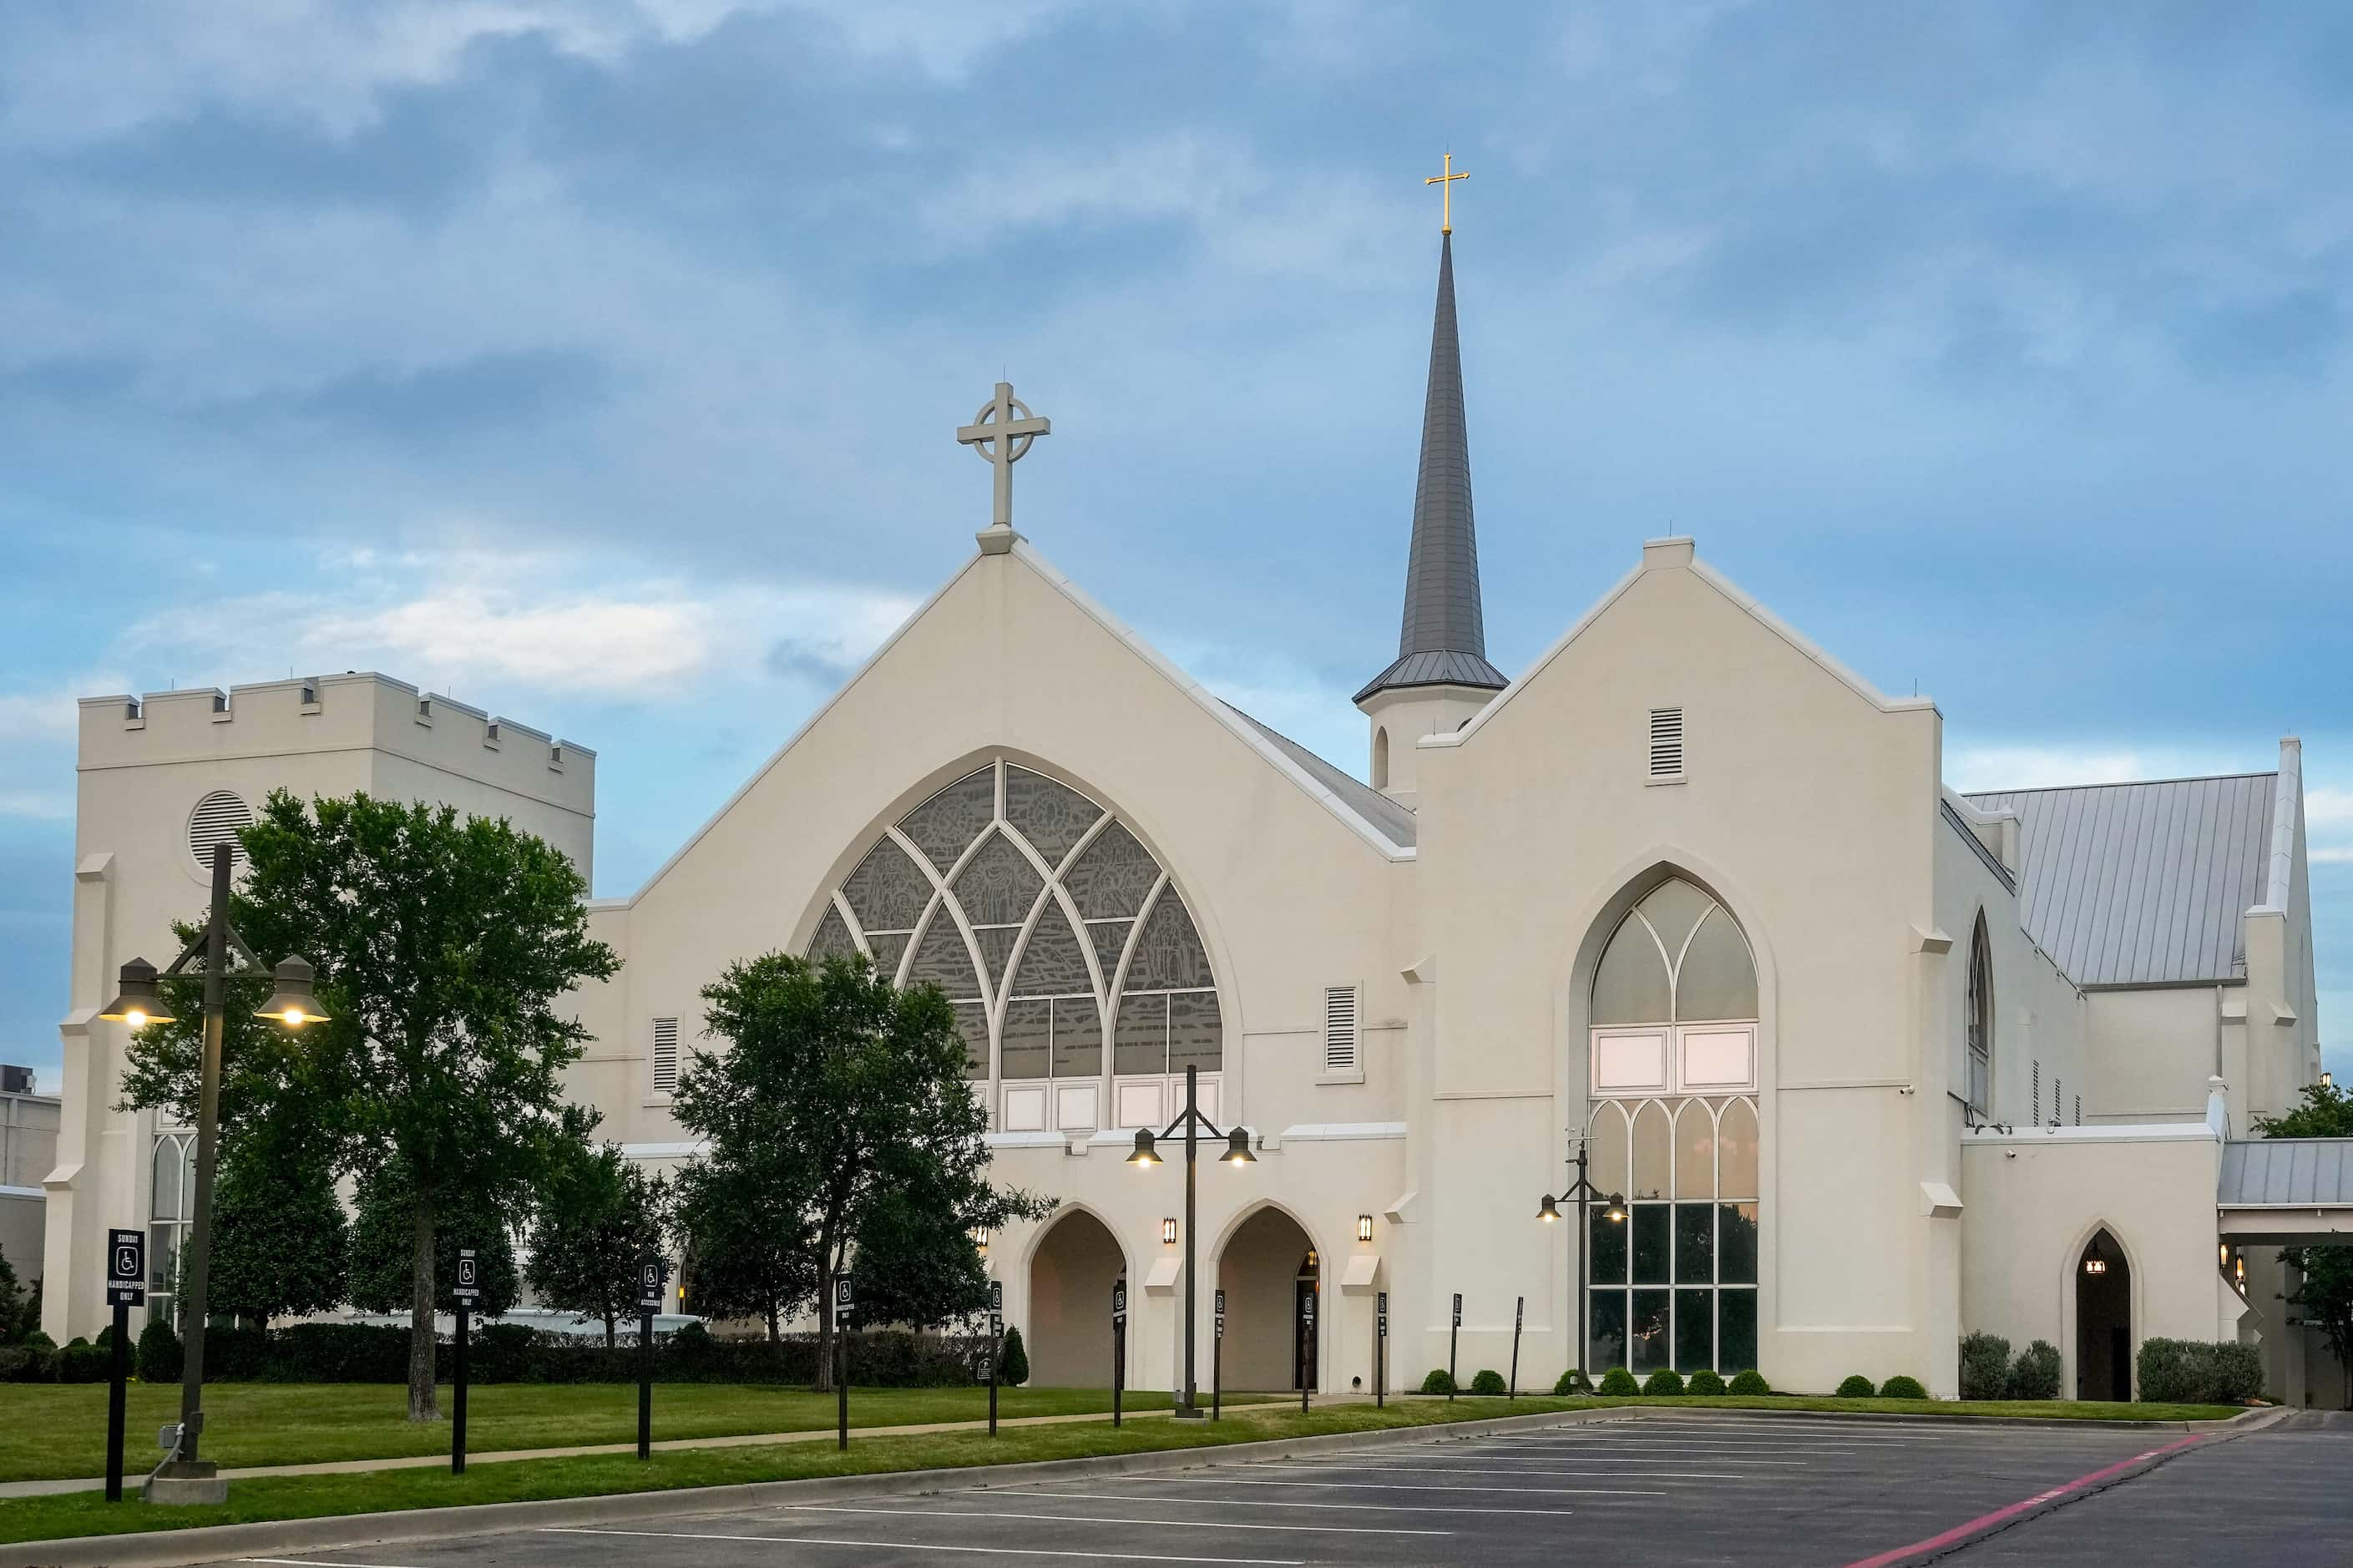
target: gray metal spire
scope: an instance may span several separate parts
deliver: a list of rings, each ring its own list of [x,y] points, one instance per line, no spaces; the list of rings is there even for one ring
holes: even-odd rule
[[[1356,695],[1357,703],[1384,689],[1438,684],[1499,689],[1509,682],[1486,658],[1451,253],[1451,233],[1443,234],[1398,658]]]

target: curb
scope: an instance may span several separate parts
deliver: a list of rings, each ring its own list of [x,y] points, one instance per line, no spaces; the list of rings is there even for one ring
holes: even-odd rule
[[[2259,1432],[2291,1413],[2286,1405],[2253,1408],[2225,1422],[2182,1425],[2207,1428],[2101,1474],[2096,1481],[2038,1498],[2021,1510],[2000,1513],[1977,1528],[1965,1526],[1909,1549],[1899,1549],[1854,1565],[1851,1568],[1923,1568],[1996,1536],[2147,1474],[2197,1447],[2210,1447]],[[2172,1423],[2137,1424],[2168,1429]]]
[[[1756,1417],[1781,1420],[1821,1420],[1944,1426],[1969,1426],[2077,1431],[2146,1430],[2218,1432],[2285,1406],[2254,1406],[2229,1418],[2213,1421],[2124,1420],[1968,1414],[1914,1413],[1700,1406],[1685,1409],[1654,1405],[1596,1407],[1590,1414],[1625,1413],[1644,1415],[1704,1416],[1731,1418]]]
[[[1254,1459],[1377,1447],[1452,1436],[1475,1436],[1536,1426],[1641,1417],[1639,1411],[1612,1407],[1584,1411],[1551,1411],[1447,1423],[1095,1457],[634,1492],[586,1498],[485,1504],[158,1531],[0,1545],[0,1568],[178,1568],[235,1557],[369,1546],[558,1526],[608,1523],[658,1517],[682,1518],[769,1505],[936,1491],[966,1485],[1014,1486],[1062,1478],[1160,1473],[1205,1467],[1240,1455]]]

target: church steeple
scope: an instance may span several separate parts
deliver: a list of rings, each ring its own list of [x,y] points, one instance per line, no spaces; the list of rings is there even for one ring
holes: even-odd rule
[[[1375,721],[1373,770],[1375,785],[1404,799],[1413,793],[1406,751],[1417,735],[1458,727],[1508,681],[1486,658],[1453,280],[1451,229],[1443,232],[1398,657],[1358,692],[1354,701]],[[1409,700],[1416,713],[1395,715],[1403,724],[1383,722],[1389,710]]]
[[[1438,685],[1500,690],[1508,681],[1486,660],[1451,258],[1450,232],[1442,239],[1398,658],[1356,695],[1358,705],[1384,689]]]

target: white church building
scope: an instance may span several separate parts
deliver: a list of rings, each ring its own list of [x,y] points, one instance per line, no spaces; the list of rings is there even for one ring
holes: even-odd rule
[[[1225,1385],[1370,1391],[1377,1292],[1388,1296],[1388,1385],[1409,1389],[1446,1361],[1460,1295],[1459,1373],[1507,1364],[1519,1316],[1521,1385],[1548,1385],[1566,1366],[1760,1370],[1778,1389],[1826,1391],[1852,1372],[1957,1393],[1957,1341],[1973,1330],[2058,1345],[2069,1394],[2126,1397],[2135,1346],[2150,1336],[2261,1341],[2276,1394],[2337,1403],[2342,1380],[2316,1335],[2291,1323],[2276,1246],[2345,1225],[2345,1195],[2241,1141],[2319,1073],[2298,743],[2247,775],[1962,795],[1945,785],[1938,707],[1881,693],[1714,570],[1683,537],[1644,543],[1622,579],[1514,678],[1486,659],[1449,237],[1440,271],[1398,658],[1363,687],[1368,784],[1219,700],[1064,575],[1010,526],[1011,461],[1047,430],[1004,389],[964,436],[997,464],[997,513],[974,552],[872,658],[633,895],[592,906],[624,967],[576,1002],[595,1038],[570,1081],[636,1158],[670,1164],[691,1153],[668,1107],[682,1054],[702,1047],[699,991],[726,961],[768,950],[864,954],[905,984],[937,984],[957,1005],[1001,1180],[1061,1200],[1052,1217],[989,1237],[987,1256],[1041,1384],[1105,1382],[1113,1282],[1130,1285],[1129,1383],[1169,1388],[1181,1377],[1186,1241],[1200,1270],[1199,1366],[1209,1365],[1208,1289],[1226,1290]],[[58,1339],[99,1328],[105,1228],[152,1224],[163,1255],[185,1220],[185,1132],[116,1110],[124,1041],[95,1016],[122,960],[156,952],[203,896],[196,854],[276,787],[428,797],[511,816],[590,867],[595,757],[583,748],[374,675],[83,702],[65,1123],[48,1192],[47,1326]],[[1174,1120],[1191,1068],[1212,1121],[1247,1129],[1255,1163],[1203,1164],[1197,1237],[1182,1237],[1183,1172],[1127,1163],[1135,1131]],[[1585,1154],[1592,1190],[1625,1197],[1623,1217],[1541,1223]]]

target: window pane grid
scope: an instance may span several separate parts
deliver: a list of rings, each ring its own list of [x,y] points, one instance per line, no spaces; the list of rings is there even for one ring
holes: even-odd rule
[[[1594,1373],[1622,1366],[1640,1376],[1668,1366],[1685,1374],[1706,1367],[1728,1374],[1756,1366],[1758,1203],[1756,1197],[1756,1102],[1748,1097],[1601,1101],[1595,1106],[1593,1162],[1596,1170],[1633,1172],[1635,1191],[1623,1221],[1609,1221],[1599,1205],[1588,1208],[1588,1342],[1584,1364]]]

